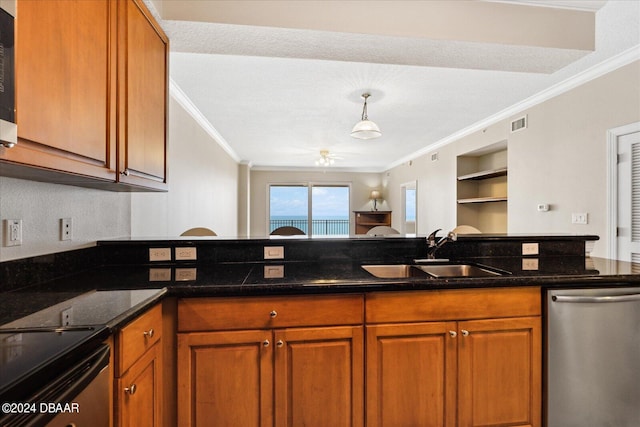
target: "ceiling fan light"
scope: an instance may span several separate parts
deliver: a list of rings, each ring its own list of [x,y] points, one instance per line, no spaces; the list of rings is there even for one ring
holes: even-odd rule
[[[382,134],[378,126],[373,122],[369,120],[362,120],[356,124],[353,128],[351,132],[352,137],[365,140],[380,137]]]

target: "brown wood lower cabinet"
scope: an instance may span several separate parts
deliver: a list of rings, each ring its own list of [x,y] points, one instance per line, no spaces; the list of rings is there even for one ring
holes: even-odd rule
[[[367,324],[366,331],[367,361],[366,417],[368,427],[387,426],[541,426],[541,343],[540,295],[538,288],[498,289],[373,294],[366,302]],[[389,324],[394,318],[402,323]],[[383,320],[384,324],[368,325]],[[411,320],[428,320],[415,323]]]
[[[363,297],[356,295],[341,296],[238,298],[220,299],[180,300],[178,308],[178,422],[180,426],[228,425],[233,426],[364,426],[364,386]],[[241,329],[248,326],[268,326],[263,329]]]
[[[114,383],[115,425],[119,427],[150,427],[161,426],[166,423],[163,416],[164,387],[169,384],[164,383],[163,372],[171,372],[163,364],[163,315],[162,304],[157,304],[122,328],[115,336],[115,374]]]
[[[120,378],[116,380],[118,393],[118,426],[125,427],[151,427],[163,425],[161,404],[162,398],[162,373],[163,369],[161,354],[162,350],[159,342],[151,348]]]
[[[441,426],[445,427],[490,426],[540,427],[541,423],[541,357],[540,288],[516,288],[428,291],[375,292],[364,295],[335,295],[182,299],[178,304],[178,425],[183,426],[234,425],[243,426]]]

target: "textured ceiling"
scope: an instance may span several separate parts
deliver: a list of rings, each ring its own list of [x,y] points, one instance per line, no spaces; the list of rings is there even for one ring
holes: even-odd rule
[[[532,0],[505,2],[452,2],[458,5],[505,8],[492,10],[488,17],[505,12],[500,21],[515,20],[524,10],[531,19],[509,24],[517,31],[488,33],[472,28],[471,21],[482,23],[482,10],[465,15],[463,11],[455,10],[459,20],[448,19],[448,33],[440,38],[430,26],[432,34],[410,36],[388,35],[406,28],[380,26],[353,32],[348,20],[333,23],[330,12],[324,19],[318,15],[315,25],[346,30],[305,29],[293,11],[285,29],[277,12],[270,22],[262,10],[250,10],[258,16],[230,15],[233,23],[214,23],[202,7],[208,3],[212,8],[222,2],[246,5],[251,2],[149,1],[155,12],[161,23],[171,41],[171,77],[175,90],[237,160],[251,163],[255,168],[314,168],[321,149],[327,149],[338,158],[332,168],[367,171],[382,171],[421,153],[462,130],[466,129],[621,53],[640,46],[640,2],[624,0],[561,2],[580,9],[573,27],[562,26],[568,10],[526,5],[520,3],[550,3]],[[361,93],[370,91],[369,117],[380,126],[384,136],[374,140],[363,141],[350,138],[350,129],[359,119],[362,106]],[[584,17],[595,13],[595,50],[586,49],[581,41],[570,47],[567,34],[578,31]],[[442,2],[374,2],[415,7],[419,3],[430,5]],[[559,11],[559,16],[541,15],[534,26],[536,13]],[[527,40],[517,40],[520,33],[529,35]],[[238,25],[244,18],[253,25]],[[549,38],[538,41],[538,32]]]

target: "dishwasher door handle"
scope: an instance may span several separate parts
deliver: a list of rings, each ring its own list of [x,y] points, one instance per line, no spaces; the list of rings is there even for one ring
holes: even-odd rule
[[[623,295],[617,295],[589,296],[578,296],[556,295],[552,295],[552,301],[556,302],[573,303],[610,303],[623,302],[640,301],[640,294],[625,294]]]

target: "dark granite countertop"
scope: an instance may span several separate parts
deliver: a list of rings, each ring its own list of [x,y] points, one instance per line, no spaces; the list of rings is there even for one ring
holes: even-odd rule
[[[0,326],[48,308],[53,312],[52,322],[59,321],[59,311],[77,300],[87,302],[95,308],[78,310],[74,317],[76,324],[102,324],[117,328],[166,295],[180,297],[253,295],[258,296],[292,294],[345,293],[398,290],[424,290],[522,286],[561,287],[640,286],[640,276],[635,273],[640,267],[632,263],[580,256],[560,256],[543,258],[511,257],[479,258],[458,261],[482,265],[510,272],[502,276],[463,278],[448,278],[416,277],[397,279],[379,279],[362,269],[362,265],[377,263],[337,260],[331,261],[246,262],[238,263],[159,265],[137,265],[100,267],[38,285],[2,294],[0,301]]]

